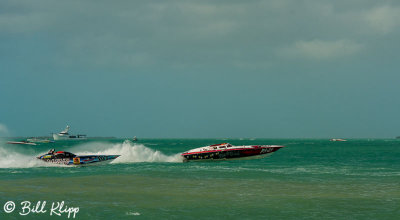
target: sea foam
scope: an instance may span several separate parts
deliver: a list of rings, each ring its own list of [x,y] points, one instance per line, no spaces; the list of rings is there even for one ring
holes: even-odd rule
[[[122,155],[111,163],[126,163],[149,162],[174,162],[176,163],[183,162],[183,158],[178,154],[170,155],[166,155],[160,151],[149,148],[142,144],[133,143],[128,140],[123,141],[125,142],[119,143],[91,142],[77,145],[65,150],[77,155]],[[19,152],[0,144],[0,164],[0,168],[27,168],[36,167],[67,166],[57,164],[47,163],[37,159],[36,156],[44,154],[45,152],[36,155],[32,152],[28,150],[25,152]],[[65,149],[55,149],[58,150],[63,150]]]
[[[42,161],[37,159],[34,155],[24,154],[17,152],[2,146],[0,146],[0,155],[2,155],[0,158],[0,168],[25,168],[38,167],[55,166],[59,166],[59,165],[48,163],[46,163]]]
[[[108,143],[90,143],[83,146],[77,146],[81,149],[87,149],[84,151],[75,151],[74,153],[78,155],[122,155],[111,163],[124,163],[147,162],[182,162],[183,158],[179,154],[171,155],[166,155],[159,151],[149,148],[142,144],[133,143],[126,139],[123,143],[112,144]]]

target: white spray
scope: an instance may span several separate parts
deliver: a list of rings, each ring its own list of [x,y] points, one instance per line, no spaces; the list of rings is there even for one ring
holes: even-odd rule
[[[112,144],[113,145],[102,143],[90,143],[83,147],[86,149],[90,149],[91,150],[76,152],[77,155],[122,155],[111,163],[124,163],[147,162],[182,162],[183,158],[178,154],[168,156],[157,150],[154,150],[145,146],[141,144],[135,144],[128,140],[127,140],[122,143]]]

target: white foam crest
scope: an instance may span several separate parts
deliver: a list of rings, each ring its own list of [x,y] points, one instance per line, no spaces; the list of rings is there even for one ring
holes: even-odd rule
[[[183,157],[179,154],[172,155],[170,156],[166,155],[159,151],[149,148],[144,145],[140,144],[135,144],[128,140],[127,140],[122,143],[112,145],[108,148],[97,151],[92,150],[90,151],[86,151],[76,152],[77,155],[122,155],[111,163],[125,163],[146,162],[183,162]]]
[[[22,154],[20,153],[11,151],[6,149],[2,147],[0,147],[0,155],[2,155],[0,158],[0,168],[24,168],[39,167],[56,166],[58,165],[43,162],[43,161],[37,159],[35,156],[31,155]]]

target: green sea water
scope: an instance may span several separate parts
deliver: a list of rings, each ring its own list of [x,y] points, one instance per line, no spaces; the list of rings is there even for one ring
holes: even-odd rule
[[[93,139],[77,142],[59,142],[34,146],[9,145],[4,138],[0,143],[0,219],[68,219],[68,214],[64,213],[59,216],[49,214],[52,203],[64,201],[66,207],[80,207],[74,219],[399,219],[400,213],[400,140],[371,140],[363,139],[344,142],[332,142],[328,140],[308,139],[142,139],[137,142],[131,142],[124,139]],[[194,148],[223,142],[228,142],[234,145],[275,144],[287,146],[267,158],[252,160],[183,163],[178,153]],[[81,167],[50,165],[34,159],[40,154],[47,152],[50,148],[69,151],[76,154],[118,154],[123,155],[111,164]],[[46,201],[46,213],[30,213],[25,216],[20,214],[24,200],[36,205],[38,201]],[[16,203],[14,212],[6,213],[4,205],[9,201]]]

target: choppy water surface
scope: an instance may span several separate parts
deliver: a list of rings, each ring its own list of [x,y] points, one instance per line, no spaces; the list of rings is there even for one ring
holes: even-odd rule
[[[7,145],[5,140],[0,140],[0,219],[18,219],[23,217],[17,212],[21,202],[28,201],[35,203],[42,200],[48,203],[46,207],[50,209],[51,203],[64,201],[67,206],[80,207],[75,219],[162,219],[213,219],[217,218],[244,219],[397,219],[400,214],[400,140],[350,140],[346,142],[331,142],[327,140],[297,139],[175,139],[144,139],[134,143],[123,139],[95,139],[81,142],[60,142],[35,146]],[[222,142],[229,142],[235,145],[244,144],[279,144],[287,146],[267,158],[256,160],[183,163],[179,153],[194,148]],[[79,154],[121,154],[120,158],[107,165],[80,167],[52,165],[39,161],[34,157],[49,151],[50,147]],[[61,216],[49,215],[49,210],[45,213],[29,213],[29,219],[48,219],[67,218],[66,213]],[[16,211],[7,214],[2,206],[8,201],[15,201]]]

